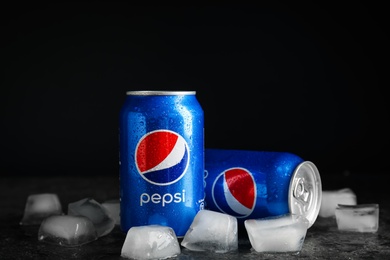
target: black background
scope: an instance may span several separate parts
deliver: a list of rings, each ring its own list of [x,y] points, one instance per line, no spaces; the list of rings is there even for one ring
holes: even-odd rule
[[[117,2],[71,2],[16,4],[1,7],[1,144],[2,152],[0,164],[2,173],[10,176],[33,175],[118,175],[118,115],[128,90],[195,90],[205,113],[205,147],[254,150],[267,150],[291,152],[315,163],[322,174],[377,174],[388,173],[389,147],[389,126],[388,81],[389,43],[386,23],[388,15],[384,4],[351,2],[337,2],[286,4],[275,1],[273,5],[168,5],[140,6]]]

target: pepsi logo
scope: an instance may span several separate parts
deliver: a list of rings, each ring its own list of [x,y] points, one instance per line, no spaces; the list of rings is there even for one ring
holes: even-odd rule
[[[249,216],[252,212],[256,203],[256,185],[252,175],[247,169],[237,167],[235,168],[230,168],[219,174],[213,183],[212,194],[213,201],[220,211],[238,218],[243,218]]]
[[[175,132],[167,130],[157,130],[148,133],[141,138],[137,145],[135,153],[135,163],[139,173],[144,179],[150,183],[161,186],[173,184],[183,177],[189,165],[189,150],[188,145],[184,138]]]

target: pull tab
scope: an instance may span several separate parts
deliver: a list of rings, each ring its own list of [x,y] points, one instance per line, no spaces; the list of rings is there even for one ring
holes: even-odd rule
[[[306,188],[305,184],[305,180],[302,178],[298,178],[298,179],[293,192],[294,196],[297,200],[299,200],[305,203],[308,203],[308,199],[310,194],[309,190]]]

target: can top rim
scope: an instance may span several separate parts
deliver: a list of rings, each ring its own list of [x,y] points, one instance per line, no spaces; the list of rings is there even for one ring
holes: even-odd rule
[[[195,95],[196,93],[196,91],[176,91],[158,90],[144,90],[142,91],[127,91],[126,94],[127,95],[146,96],[153,95]]]
[[[296,214],[305,216],[308,219],[309,223],[308,229],[312,226],[317,218],[320,209],[322,198],[322,185],[320,175],[318,170],[314,163],[308,161],[304,161],[298,165],[294,172],[290,182],[289,203],[290,211],[292,214]]]

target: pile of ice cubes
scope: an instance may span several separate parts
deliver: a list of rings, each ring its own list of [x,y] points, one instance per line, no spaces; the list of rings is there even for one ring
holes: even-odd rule
[[[47,243],[70,247],[84,245],[110,233],[116,224],[120,223],[119,200],[112,200],[100,203],[90,198],[85,198],[68,204],[67,214],[63,213],[61,204],[57,194],[31,194],[27,199],[23,218],[19,224],[24,225],[40,225],[38,233],[38,240]],[[125,258],[147,259],[166,258],[176,256],[181,253],[181,246],[187,250],[196,251],[205,251],[219,253],[224,253],[238,250],[238,225],[235,217],[222,213],[209,210],[201,210],[197,214],[180,244],[173,228],[157,225],[152,225],[133,227],[129,229],[122,247],[121,256]],[[245,223],[252,246],[257,252],[300,252],[308,225],[308,221],[304,218],[291,215],[284,215],[275,218],[251,220]],[[290,239],[278,239],[281,233]]]
[[[299,253],[302,247],[309,224],[309,222],[305,217],[288,214],[284,215],[270,218],[246,220],[245,224],[252,247],[257,252]],[[188,250],[195,251],[204,251],[218,253],[226,253],[238,250],[238,225],[235,217],[222,213],[204,209],[198,212],[188,230],[184,236],[180,245]],[[173,257],[179,255],[181,251],[177,238],[173,230],[167,227],[156,225],[149,226],[133,227],[127,232],[126,239],[123,245],[120,257],[136,259],[156,259]]]
[[[120,225],[120,213],[119,200],[111,200],[100,203],[90,198],[85,198],[68,204],[68,212],[64,215],[58,195],[50,193],[30,195],[27,199],[21,225],[40,225],[38,233],[38,241],[65,246],[79,246],[96,240],[110,233],[116,225]],[[226,214],[205,209],[198,212],[180,244],[173,229],[169,227],[160,225],[150,225],[133,227],[128,230],[121,252],[121,257],[125,258],[146,259],[163,259],[178,256],[182,249],[193,251],[205,251],[217,253],[226,253],[238,250],[238,227],[236,218]],[[297,254],[301,251],[309,226],[309,222],[304,216],[291,214],[257,219],[245,220],[244,225],[253,250],[257,252],[276,253],[292,253]],[[349,188],[344,189],[323,191],[319,217],[335,217],[339,231],[366,232],[377,232],[379,219],[379,204],[357,204],[356,194]]]
[[[79,246],[93,241],[108,234],[112,231],[118,220],[119,216],[119,201],[107,201],[102,204],[91,198],[85,198],[68,204],[68,209],[67,214],[64,214],[58,195],[53,193],[44,193],[40,194],[33,194],[28,197],[26,203],[23,217],[19,225],[39,225],[38,236],[39,241],[65,246]]]
[[[374,203],[370,204],[358,204],[356,195],[349,187],[337,190],[324,190],[322,193],[322,201],[319,213],[319,216],[325,218],[331,217],[336,219],[337,226],[339,231],[360,232],[365,232],[374,233],[378,231],[379,225],[379,205]]]

